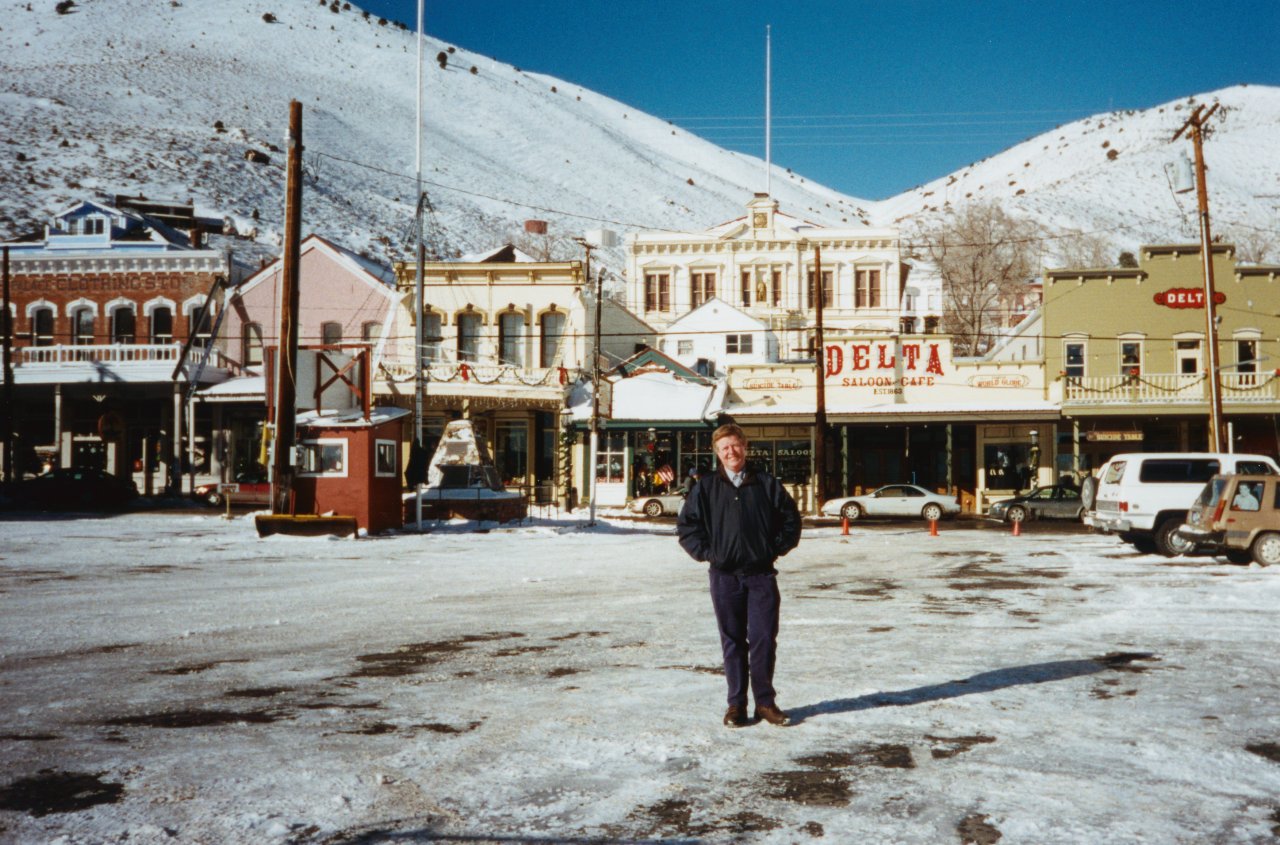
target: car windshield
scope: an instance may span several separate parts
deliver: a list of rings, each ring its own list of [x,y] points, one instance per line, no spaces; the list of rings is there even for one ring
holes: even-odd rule
[[[1242,460],[1237,463],[1236,468],[1236,473],[1244,475],[1270,475],[1275,474],[1269,464],[1259,461]]]

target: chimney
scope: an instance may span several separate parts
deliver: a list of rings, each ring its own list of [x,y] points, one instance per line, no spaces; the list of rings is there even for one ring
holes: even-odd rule
[[[199,227],[192,227],[189,231],[189,241],[192,249],[201,249],[203,246],[202,231]]]

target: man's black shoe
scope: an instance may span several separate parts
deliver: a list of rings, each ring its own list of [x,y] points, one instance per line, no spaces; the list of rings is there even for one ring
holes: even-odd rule
[[[748,722],[745,711],[745,707],[737,705],[730,705],[725,713],[723,721],[725,725],[732,728],[736,728],[746,726]]]
[[[783,711],[773,705],[757,705],[755,712],[755,719],[766,721],[775,726],[785,726],[790,724],[790,717]]]

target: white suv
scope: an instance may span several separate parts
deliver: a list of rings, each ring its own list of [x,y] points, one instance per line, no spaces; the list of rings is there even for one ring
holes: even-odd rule
[[[1195,550],[1193,542],[1176,534],[1207,481],[1217,474],[1280,474],[1280,467],[1268,456],[1249,454],[1205,453],[1127,453],[1114,456],[1104,465],[1098,479],[1087,479],[1082,490],[1088,512],[1084,521],[1101,533],[1114,533],[1143,552],[1156,552],[1171,557]]]

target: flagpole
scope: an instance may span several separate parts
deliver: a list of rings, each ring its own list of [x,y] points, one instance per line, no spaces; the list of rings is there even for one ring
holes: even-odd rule
[[[771,196],[771,179],[772,175],[771,158],[771,25],[766,25],[765,98],[765,149],[766,171],[766,194]]]

